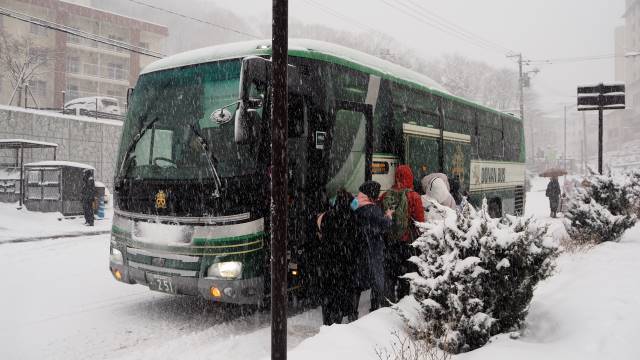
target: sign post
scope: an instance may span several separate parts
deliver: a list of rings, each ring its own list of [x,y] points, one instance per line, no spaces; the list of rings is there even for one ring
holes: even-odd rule
[[[271,360],[286,360],[287,356],[287,234],[288,210],[287,206],[288,190],[287,176],[288,100],[287,77],[288,58],[288,0],[273,0],[272,7],[272,77],[273,81],[271,140],[271,163],[272,167],[271,184],[271,349]]]
[[[599,114],[598,137],[598,170],[601,175],[603,172],[602,168],[603,160],[603,110],[625,109],[625,84],[601,84],[593,86],[584,86],[578,87],[577,92],[578,96],[577,99],[578,111],[587,111],[598,110]]]

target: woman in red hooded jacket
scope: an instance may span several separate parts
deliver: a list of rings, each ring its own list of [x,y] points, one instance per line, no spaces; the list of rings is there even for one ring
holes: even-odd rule
[[[389,238],[386,245],[387,251],[385,265],[385,289],[386,296],[390,301],[395,302],[409,293],[409,286],[407,281],[403,281],[398,277],[412,271],[411,263],[407,261],[412,255],[411,243],[413,239],[412,233],[414,222],[424,222],[424,212],[421,197],[414,189],[414,179],[413,174],[409,166],[405,165],[401,165],[396,168],[394,185],[390,190],[383,195],[381,199],[383,204],[385,198],[391,192],[402,192],[406,194],[407,200],[408,229],[398,238]]]

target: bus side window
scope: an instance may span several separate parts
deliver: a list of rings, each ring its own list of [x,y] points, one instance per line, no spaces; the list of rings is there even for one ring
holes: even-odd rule
[[[473,137],[472,150],[472,157],[476,159],[480,157],[479,150],[480,137],[479,128],[478,114],[477,111],[473,111],[471,115],[471,129]]]

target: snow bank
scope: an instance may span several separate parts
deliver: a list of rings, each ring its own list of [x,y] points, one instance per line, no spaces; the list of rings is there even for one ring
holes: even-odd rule
[[[17,210],[18,203],[0,203],[0,245],[5,242],[10,242],[19,239],[26,239],[45,236],[58,237],[64,235],[68,235],[72,236],[83,233],[92,233],[98,231],[109,231],[111,228],[112,214],[113,208],[106,208],[105,219],[102,220],[96,219],[94,227],[84,226],[84,219],[81,215],[75,218],[62,218],[61,213],[52,213],[32,212],[24,208]]]
[[[489,344],[479,349],[452,357],[460,360],[561,359],[599,360],[606,359],[640,359],[640,349],[634,344],[640,336],[640,281],[634,278],[640,271],[640,225],[627,232],[620,243],[608,243],[600,245],[589,252],[577,255],[566,254],[560,257],[556,275],[543,282],[535,292],[526,323],[526,328],[517,340],[508,334],[494,336]],[[390,348],[391,332],[398,331],[402,337],[407,335],[402,320],[392,309],[386,308],[370,314],[349,325],[337,325],[321,328],[319,335],[304,341],[288,354],[290,359],[352,359],[376,359],[375,348]],[[404,299],[400,306],[412,306],[410,299]]]

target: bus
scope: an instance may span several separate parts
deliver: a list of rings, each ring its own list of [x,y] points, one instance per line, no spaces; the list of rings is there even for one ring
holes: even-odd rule
[[[269,290],[269,255],[271,70],[269,41],[251,41],[212,47],[177,54],[157,61],[144,68],[131,95],[116,162],[113,223],[110,246],[110,271],[118,281],[145,286],[166,293],[200,296],[214,301],[241,304],[261,304]],[[420,191],[420,179],[431,172],[442,172],[459,181],[469,200],[477,205],[486,197],[493,216],[522,213],[524,204],[525,159],[522,120],[453,95],[428,77],[358,51],[319,41],[290,39],[288,54],[288,173],[289,193],[272,195],[286,196],[289,204],[288,282],[292,293],[313,287],[315,217],[327,208],[328,200],[342,187],[356,194],[358,186],[368,178],[380,182],[384,191],[392,186],[397,165],[408,164],[416,176],[415,190]]]

